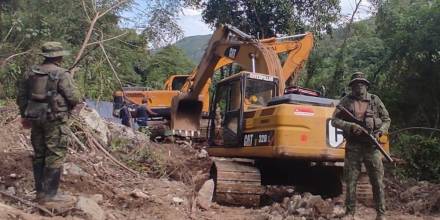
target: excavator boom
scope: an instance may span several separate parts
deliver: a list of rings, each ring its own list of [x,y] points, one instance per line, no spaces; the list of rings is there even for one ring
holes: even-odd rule
[[[194,76],[187,92],[175,96],[172,101],[171,116],[171,130],[197,131],[200,126],[202,103],[199,96],[203,88],[209,79],[213,76],[216,64],[222,57],[226,57],[239,64],[242,69],[254,72],[264,73],[278,77],[282,76],[282,68],[277,53],[275,53],[272,47],[267,46],[245,34],[233,27],[227,25],[221,26],[214,32],[200,63],[197,68]]]
[[[200,95],[203,88],[204,88],[220,65],[224,66],[230,63],[236,63],[245,71],[262,73],[278,77],[280,81],[279,93],[284,93],[285,83],[292,75],[297,74],[307,59],[313,46],[313,37],[312,33],[285,37],[281,38],[273,38],[257,40],[232,26],[221,26],[213,33],[200,63],[198,66],[187,79],[181,90],[181,94],[177,97],[173,97],[171,112],[171,129],[183,131],[192,130],[198,130],[202,104]],[[283,66],[278,55],[285,52],[287,55]]]

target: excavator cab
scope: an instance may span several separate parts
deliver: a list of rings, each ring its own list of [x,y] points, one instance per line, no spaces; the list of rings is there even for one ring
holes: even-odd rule
[[[243,120],[244,112],[248,110],[257,109],[266,106],[269,101],[274,97],[278,95],[278,78],[271,75],[247,72],[241,72],[224,79],[217,84],[210,111],[209,128],[208,140],[211,146],[215,146],[236,147],[243,146]]]

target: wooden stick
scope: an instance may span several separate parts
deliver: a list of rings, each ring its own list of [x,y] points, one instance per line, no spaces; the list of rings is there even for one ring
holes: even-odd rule
[[[74,139],[74,140],[81,148],[84,152],[87,152],[88,151],[86,147],[73,132],[69,129],[70,136]]]
[[[26,205],[36,208],[44,212],[52,217],[55,215],[47,209],[39,205],[33,203],[29,201],[23,199],[19,197],[15,196],[3,191],[0,191],[0,195],[1,194],[8,197],[16,200],[21,202]]]
[[[109,158],[115,163],[123,168],[127,170],[133,174],[135,174],[137,177],[138,173],[137,172],[126,166],[118,160],[111,155],[97,140],[93,138],[92,141],[96,146],[97,147]]]

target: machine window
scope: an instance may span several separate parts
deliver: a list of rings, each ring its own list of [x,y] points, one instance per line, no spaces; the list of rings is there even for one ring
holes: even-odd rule
[[[248,79],[246,83],[245,100],[245,105],[249,108],[256,108],[264,106],[268,105],[267,104],[276,93],[276,84],[273,82],[258,80],[252,79]]]
[[[172,86],[172,90],[180,90],[183,86],[187,78],[187,76],[179,76],[181,77],[176,77],[173,79]]]

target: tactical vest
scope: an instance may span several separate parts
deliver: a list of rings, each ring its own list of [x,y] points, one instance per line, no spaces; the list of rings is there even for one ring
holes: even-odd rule
[[[363,127],[370,133],[377,130],[378,129],[382,126],[382,121],[380,118],[379,111],[376,100],[376,96],[371,94],[367,94],[370,96],[370,101],[367,103],[361,103],[361,101],[359,101],[353,100],[350,106],[350,110],[357,119],[364,122],[364,126]]]
[[[60,77],[64,70],[55,66],[51,67],[33,66],[26,82],[28,90],[28,102],[24,114],[26,118],[30,120],[43,122],[45,121],[58,119],[63,117],[69,109],[67,101],[58,91],[58,85]]]

